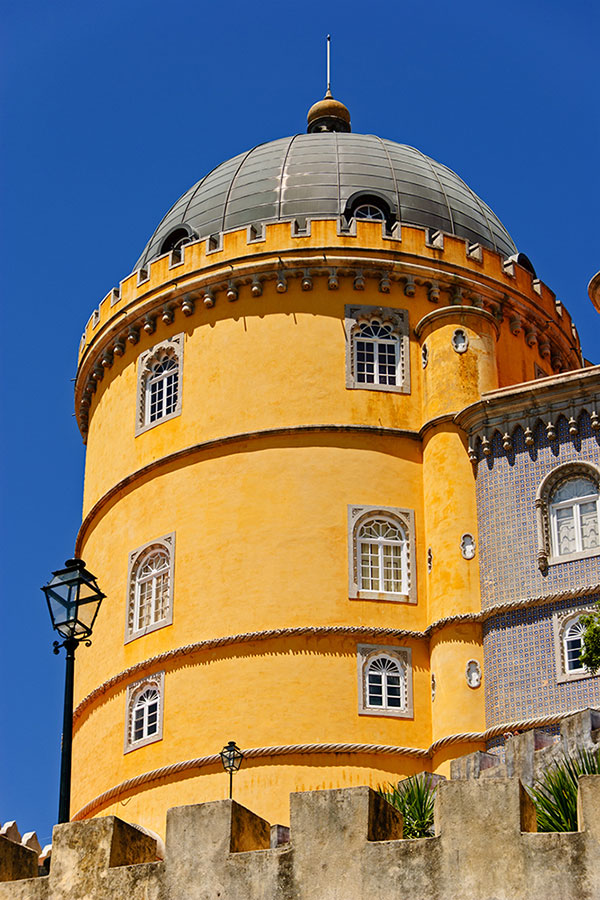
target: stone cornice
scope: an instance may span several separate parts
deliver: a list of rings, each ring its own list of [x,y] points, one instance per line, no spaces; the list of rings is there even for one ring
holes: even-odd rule
[[[533,446],[533,431],[539,422],[543,424],[550,440],[556,440],[556,426],[560,416],[565,416],[568,421],[570,434],[575,438],[578,433],[578,418],[582,411],[588,411],[594,431],[600,431],[600,365],[565,373],[486,393],[481,400],[459,412],[453,420],[467,433],[469,440],[469,454],[472,461],[476,462],[480,456],[475,445],[481,443],[484,457],[491,455],[491,442],[496,431],[502,436],[504,450],[512,451],[512,436],[516,428],[521,427],[525,434],[525,441],[528,446]]]

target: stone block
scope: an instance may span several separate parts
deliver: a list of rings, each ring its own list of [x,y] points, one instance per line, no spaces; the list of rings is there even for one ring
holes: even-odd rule
[[[19,879],[34,878],[38,873],[38,855],[36,851],[22,845],[3,835],[0,835],[0,882],[13,881]]]
[[[41,854],[42,850],[41,844],[40,844],[35,831],[31,831],[26,833],[22,836],[21,843],[25,846],[31,849],[35,850],[38,855]]]
[[[270,826],[270,847],[275,848],[290,843],[290,828],[279,824],[275,824]]]
[[[451,780],[471,778],[479,778],[482,771],[499,767],[500,761],[496,755],[482,751],[477,751],[465,755],[451,761]]]
[[[249,851],[265,850],[275,855],[278,851],[270,851],[270,826],[267,822],[233,800],[223,800],[210,803],[180,807],[168,810],[167,817],[165,860],[165,878],[166,896],[173,900],[211,900],[218,896],[223,898],[252,897],[270,896],[275,894],[278,872],[269,859],[263,860],[263,865],[258,867],[246,862]]]
[[[16,821],[9,821],[4,823],[0,831],[0,836],[3,836],[15,842],[20,843],[21,841],[21,835],[17,826]]]

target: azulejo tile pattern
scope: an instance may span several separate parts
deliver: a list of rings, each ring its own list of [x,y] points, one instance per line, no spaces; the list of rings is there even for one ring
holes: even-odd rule
[[[565,462],[600,461],[600,440],[592,430],[589,415],[585,411],[578,418],[578,435],[571,436],[566,418],[561,417],[556,426],[556,440],[550,441],[541,421],[535,429],[533,446],[526,447],[523,431],[519,428],[513,433],[512,450],[504,451],[499,433],[493,437],[491,455],[478,461],[476,481],[479,535],[482,608],[528,596],[543,596],[600,582],[600,555],[553,565],[543,574],[538,567],[537,554],[536,492],[543,478],[557,466]],[[581,600],[571,600],[524,609],[492,617],[485,623],[483,632],[486,685],[486,722],[488,727],[504,722],[556,713],[600,702],[600,677],[588,678],[573,682],[557,684],[552,625],[552,614],[590,606],[598,597],[587,597]]]

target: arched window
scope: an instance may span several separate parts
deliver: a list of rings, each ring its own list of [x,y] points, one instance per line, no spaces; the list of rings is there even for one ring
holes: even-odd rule
[[[391,507],[374,507],[349,505],[348,510],[349,598],[416,603],[416,580],[412,575],[412,561],[414,557],[415,537],[414,510]]]
[[[379,656],[369,664],[366,675],[367,681],[367,705],[372,708],[387,709],[403,709],[406,703],[406,689],[405,680],[399,664],[393,659],[387,656]]]
[[[146,380],[146,410],[147,424],[172,415],[177,407],[179,387],[179,368],[178,361],[165,353],[153,362],[148,376]]]
[[[566,672],[580,672],[585,670],[580,658],[583,647],[583,641],[584,627],[579,617],[570,622],[564,633],[563,640],[565,667]]]
[[[125,745],[125,752],[158,740],[162,739],[162,713],[164,689],[164,671],[129,685],[127,691],[127,707]]]
[[[139,359],[138,368],[138,392],[136,428],[137,435],[181,413],[181,382],[183,358],[183,346],[184,338],[181,334],[159,344],[142,354]]]
[[[549,506],[554,556],[562,556],[592,550],[600,547],[598,504],[598,487],[591,479],[584,477],[573,477],[564,481],[551,492]]]
[[[170,624],[172,620],[172,584],[174,535],[168,535],[158,541],[134,551],[130,556],[127,639],[131,640],[165,625]]]
[[[346,201],[343,218],[347,228],[351,227],[352,222],[356,220],[378,222],[385,225],[385,229],[389,233],[397,221],[397,216],[390,203],[381,195],[365,193],[359,193],[353,195]]]
[[[160,697],[157,688],[148,688],[138,695],[138,697],[133,708],[131,726],[132,729],[131,738],[132,743],[156,734],[158,730],[158,721]]]
[[[346,305],[345,311],[346,353],[346,387],[352,389],[362,389],[403,393],[410,393],[409,321],[407,310],[370,306],[356,306]]]
[[[538,542],[538,565],[543,573],[549,566],[572,560],[600,555],[600,506],[599,501],[600,469],[590,461],[579,461],[560,465],[547,474],[541,483],[536,494],[536,503]]]
[[[361,590],[378,592],[404,594],[408,593],[408,573],[407,542],[406,534],[400,523],[389,518],[378,518],[363,521],[358,530],[357,535],[359,582]]]
[[[385,217],[384,213],[380,207],[372,203],[363,203],[356,207],[354,211],[354,216],[356,219],[372,221],[384,221]]]
[[[407,718],[413,715],[411,648],[398,646],[357,644],[358,679],[359,683],[359,714],[371,716],[392,716]]]
[[[376,319],[372,319],[369,323],[361,323],[354,337],[354,368],[355,378],[358,383],[378,385],[397,385],[400,343],[390,324],[385,324]]]
[[[177,227],[167,235],[162,242],[159,251],[160,255],[170,252],[179,250],[186,244],[192,241],[197,236],[185,227]]]

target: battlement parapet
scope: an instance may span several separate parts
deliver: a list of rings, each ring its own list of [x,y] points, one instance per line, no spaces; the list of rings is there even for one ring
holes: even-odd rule
[[[565,718],[561,721],[559,734],[554,735],[538,728],[519,734],[505,735],[504,761],[494,753],[479,751],[457,758],[451,762],[451,780],[466,779],[517,777],[524,785],[530,786],[542,777],[549,766],[562,760],[565,755],[575,754],[578,749],[598,750],[600,743],[600,710],[588,708]]]
[[[6,864],[6,845],[0,841],[0,900],[233,900],[390,900],[453,900],[458,896],[479,900],[529,900],[532,896],[559,897],[563,900],[598,900],[600,879],[600,776],[585,776],[579,783],[579,832],[561,834],[536,834],[532,803],[517,778],[442,781],[436,798],[434,838],[402,840],[402,816],[369,787],[291,794],[291,843],[271,848],[269,824],[234,801],[226,800],[168,810],[165,861],[157,861],[155,841],[113,816],[55,826],[50,875],[34,878],[27,857]]]

